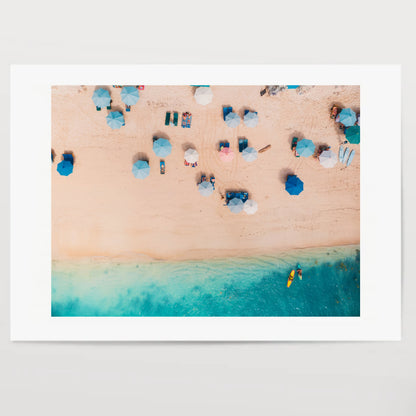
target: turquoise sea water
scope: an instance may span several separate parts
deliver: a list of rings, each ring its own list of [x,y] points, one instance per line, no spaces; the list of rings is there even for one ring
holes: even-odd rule
[[[166,262],[162,261],[133,263],[111,263],[100,260],[73,262],[52,262],[52,316],[360,316],[360,254],[358,245],[294,251],[273,256],[208,260],[203,261]],[[303,270],[303,281],[296,277],[290,288],[286,287],[288,275],[299,261]]]

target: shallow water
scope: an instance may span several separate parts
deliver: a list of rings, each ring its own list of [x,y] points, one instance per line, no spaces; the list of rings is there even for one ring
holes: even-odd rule
[[[100,261],[82,262],[52,262],[52,316],[360,316],[360,254],[358,245],[294,251],[273,256],[208,260],[203,261],[122,263]],[[290,288],[286,287],[288,275],[299,261],[303,270],[303,280],[296,277]]]

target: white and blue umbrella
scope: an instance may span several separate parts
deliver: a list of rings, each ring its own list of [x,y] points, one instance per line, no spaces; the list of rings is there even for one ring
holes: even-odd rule
[[[144,179],[149,176],[150,171],[150,167],[147,161],[141,160],[140,160],[133,164],[132,172],[135,177],[140,179]]]
[[[124,117],[122,113],[118,111],[112,111],[106,116],[107,124],[113,129],[118,129],[125,125],[125,122]]]
[[[314,154],[315,150],[315,146],[313,142],[311,140],[307,139],[301,139],[296,145],[296,150],[299,155],[303,157],[308,157]]]
[[[250,162],[251,162],[257,159],[258,155],[258,154],[257,150],[252,147],[246,147],[242,152],[242,156],[245,161]]]
[[[195,90],[195,92],[194,97],[197,103],[202,105],[206,105],[212,102],[213,96],[213,95],[212,91],[210,87],[200,87]]]
[[[249,199],[244,203],[244,210],[248,215],[252,215],[256,213],[258,209],[258,205],[256,201]]]
[[[333,152],[330,150],[326,150],[328,151],[323,151],[319,157],[320,162],[323,167],[326,168],[331,168],[335,166],[337,164],[338,160],[337,155]]]
[[[343,124],[344,126],[349,127],[354,125],[357,120],[356,114],[352,109],[348,108],[343,108],[339,115],[339,122]]]
[[[139,99],[139,93],[137,88],[133,86],[126,86],[122,88],[121,93],[121,97],[123,102],[128,106],[135,105]]]
[[[95,90],[92,97],[94,103],[97,107],[102,108],[106,107],[110,105],[111,101],[110,93],[106,90],[102,88],[98,88],[100,89]]]
[[[169,140],[161,138],[160,138],[153,142],[153,150],[157,157],[164,157],[168,156],[171,152],[172,148],[172,146],[169,141]]]
[[[198,152],[194,149],[191,148],[186,150],[184,156],[185,160],[189,163],[194,163],[198,161],[199,157],[199,156]]]
[[[242,200],[238,198],[234,198],[230,200],[227,205],[231,212],[234,213],[240,213],[244,208],[244,204]]]
[[[225,121],[228,127],[233,128],[237,127],[240,123],[241,119],[240,119],[239,115],[233,112],[231,112],[227,114],[225,118]]]
[[[207,181],[203,181],[198,185],[198,189],[201,195],[204,196],[209,196],[213,193],[214,189],[212,183]]]
[[[244,116],[244,122],[247,127],[256,127],[258,123],[259,119],[258,114],[255,112],[248,111]]]

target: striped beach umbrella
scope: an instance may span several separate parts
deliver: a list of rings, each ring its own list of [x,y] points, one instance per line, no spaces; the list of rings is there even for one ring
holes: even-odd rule
[[[311,140],[307,139],[301,139],[296,145],[296,150],[299,155],[305,157],[307,157],[312,156],[315,150],[315,146]]]
[[[255,112],[248,111],[244,116],[244,124],[248,127],[256,127],[258,123],[259,119],[258,116],[259,115]]]
[[[199,156],[198,152],[194,149],[187,149],[185,152],[184,156],[185,160],[189,163],[194,163],[198,161],[199,160]]]
[[[219,153],[220,159],[225,162],[229,162],[233,160],[234,156],[234,152],[229,148],[228,147],[224,147]]]
[[[258,209],[258,205],[256,201],[249,199],[244,203],[244,210],[248,215],[252,215],[256,213]]]
[[[257,159],[258,155],[258,154],[257,150],[252,147],[247,147],[242,151],[242,155],[243,159],[247,161],[247,162],[251,162]]]
[[[359,144],[360,142],[360,126],[350,126],[352,127],[348,127],[345,131],[345,136],[348,141],[353,144]]]
[[[198,87],[195,92],[194,97],[197,103],[202,105],[206,105],[212,102],[213,96],[213,95],[212,91],[210,87]]]
[[[304,183],[295,175],[288,175],[287,180],[285,186],[286,191],[291,195],[298,195],[303,191],[304,187]]]
[[[339,122],[346,126],[346,127],[353,126],[357,120],[356,115],[356,114],[352,109],[348,108],[343,108],[339,115]]]
[[[132,172],[135,177],[139,179],[144,179],[149,176],[150,171],[150,167],[147,161],[141,160],[140,160],[135,163],[134,163],[132,168]]]
[[[240,119],[239,115],[233,112],[231,112],[227,114],[225,118],[225,121],[228,127],[233,128],[237,127],[240,123]]]
[[[240,213],[244,208],[244,204],[241,199],[237,198],[234,198],[230,200],[227,205],[231,212],[234,213]]]
[[[160,139],[155,140],[153,144],[153,150],[157,157],[165,157],[171,154],[172,146],[169,141],[169,140],[162,138],[158,138]]]
[[[198,189],[201,195],[204,196],[209,196],[213,193],[214,189],[212,183],[207,181],[203,181],[198,185]]]
[[[330,150],[325,150],[327,151],[323,151],[319,157],[320,162],[323,167],[326,168],[330,168],[334,167],[337,163],[338,159],[336,154]]]
[[[137,88],[133,86],[126,86],[122,88],[121,93],[121,97],[123,102],[128,106],[135,105],[139,99],[139,93]]]
[[[125,122],[124,117],[122,113],[118,111],[112,111],[106,116],[107,124],[113,129],[118,129],[125,125]]]
[[[97,107],[102,108],[106,107],[110,105],[111,101],[110,93],[106,90],[102,88],[98,88],[100,89],[95,90],[92,97],[94,103]]]

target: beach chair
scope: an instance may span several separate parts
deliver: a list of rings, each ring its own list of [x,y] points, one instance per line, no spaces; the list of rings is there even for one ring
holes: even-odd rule
[[[165,174],[165,163],[162,159],[160,162],[160,174]]]
[[[243,202],[247,201],[248,199],[248,193],[246,192],[242,192],[241,194],[241,198]]]
[[[174,112],[173,123],[174,126],[178,126],[178,113],[176,112]]]
[[[126,112],[130,112],[131,110],[131,106],[127,105],[126,106]]]
[[[216,177],[212,176],[210,177],[210,181],[212,185],[214,190],[215,190],[215,178]]]
[[[190,128],[191,127],[192,115],[191,113],[185,113],[187,114],[186,119],[186,128]]]
[[[301,156],[297,153],[296,148],[298,142],[298,138],[296,137],[295,136],[292,140],[291,146],[291,150],[294,151],[295,155],[295,157],[299,157]]]
[[[110,103],[107,107],[107,110],[111,110],[111,100]]]
[[[248,140],[246,139],[239,139],[239,152],[241,152],[246,148],[248,147]]]
[[[229,147],[229,142],[220,142],[219,145],[219,151],[220,151],[224,148],[229,148],[230,146]]]
[[[181,126],[182,128],[186,128],[186,120],[187,114],[185,113],[182,114]]]
[[[69,153],[64,153],[62,156],[64,161],[68,161],[72,163],[73,165],[74,163],[73,155]]]
[[[99,111],[101,111],[101,107],[96,106],[96,110]]]
[[[244,112],[244,116],[245,115],[251,111],[246,109]],[[253,111],[253,113],[258,114],[258,113]]]
[[[165,126],[169,126],[170,122],[171,114],[170,112],[166,112],[165,121]]]
[[[232,107],[223,107],[223,114],[224,122],[226,117],[229,113],[233,112],[232,111]]]
[[[201,183],[205,181],[206,181],[206,175],[201,175],[201,182],[200,180]]]

